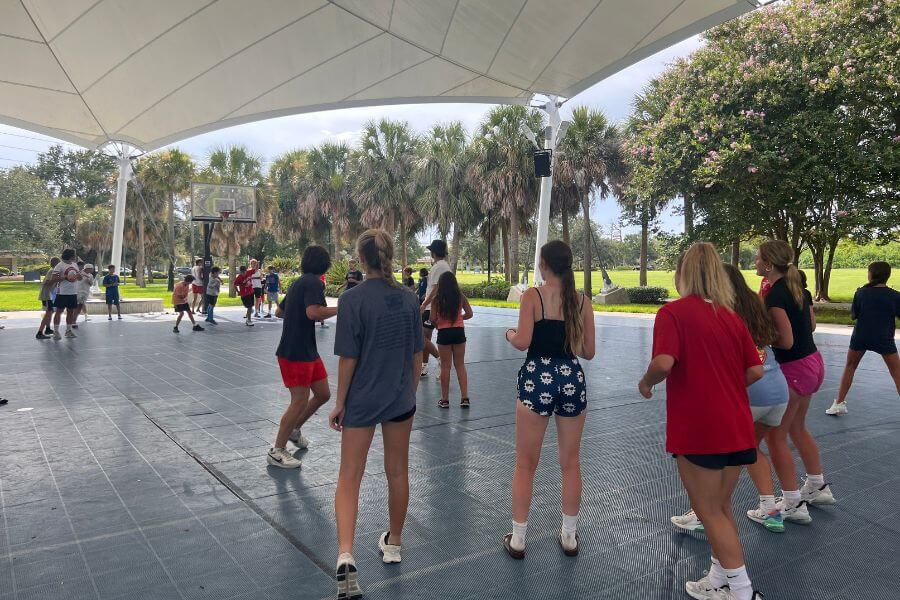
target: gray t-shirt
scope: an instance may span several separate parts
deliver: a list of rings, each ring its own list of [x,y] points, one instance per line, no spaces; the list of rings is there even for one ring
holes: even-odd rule
[[[343,425],[349,427],[367,427],[385,422],[409,412],[415,408],[416,400],[413,388],[413,355],[423,350],[423,339],[418,301],[414,293],[403,287],[392,287],[382,278],[367,280],[342,294],[338,307],[334,353],[341,357],[358,359],[346,400]]]

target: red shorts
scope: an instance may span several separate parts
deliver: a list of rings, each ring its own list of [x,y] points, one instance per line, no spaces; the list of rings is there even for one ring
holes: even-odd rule
[[[204,288],[202,285],[198,285],[192,284],[192,292],[195,294],[202,294],[204,290]]]
[[[286,388],[299,387],[310,387],[312,383],[327,379],[327,374],[324,364],[320,357],[313,361],[290,361],[278,356],[278,361],[282,376],[283,382]]]

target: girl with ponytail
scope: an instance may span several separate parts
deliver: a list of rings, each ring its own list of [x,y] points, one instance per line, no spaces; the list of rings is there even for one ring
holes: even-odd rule
[[[786,241],[770,240],[759,245],[756,261],[757,273],[766,277],[773,284],[765,297],[765,304],[777,331],[777,337],[773,345],[774,355],[787,381],[789,392],[788,406],[779,427],[772,429],[766,437],[771,459],[783,489],[783,498],[778,501],[777,506],[786,521],[808,524],[812,521],[806,504],[833,504],[835,500],[829,485],[825,481],[818,447],[805,422],[812,395],[818,390],[824,379],[824,363],[812,337],[816,326],[811,296],[803,287],[800,273],[795,265],[794,251]],[[800,487],[795,465],[787,439],[789,434],[799,453],[807,473],[805,482]]]
[[[338,380],[335,408],[329,416],[329,425],[342,434],[339,478],[335,494],[335,508],[338,542],[338,558],[336,576],[339,598],[356,598],[362,595],[357,579],[357,568],[352,553],[355,533],[360,487],[376,426],[381,425],[384,449],[384,466],[388,487],[388,529],[379,538],[378,546],[385,563],[400,563],[401,537],[409,500],[408,464],[409,442],[416,405],[416,396],[424,341],[417,298],[411,291],[400,286],[393,276],[392,265],[394,253],[391,237],[384,230],[370,229],[361,234],[357,242],[357,254],[366,274],[365,280],[342,294],[338,309],[334,352],[339,357]]]
[[[566,556],[576,556],[581,546],[576,531],[582,488],[580,465],[580,443],[586,416],[587,399],[584,374],[577,357],[591,360],[595,353],[594,315],[591,303],[575,287],[571,248],[562,241],[550,241],[541,248],[540,272],[544,281],[543,286],[529,289],[522,296],[517,329],[508,330],[505,337],[517,350],[528,350],[525,362],[518,373],[518,401],[516,409],[516,462],[512,485],[512,532],[505,537],[504,545],[511,557],[524,559],[527,521],[533,490],[533,481],[550,415],[555,415],[562,480],[562,505],[563,521],[558,540]]]
[[[451,366],[455,367],[461,396],[460,408],[466,409],[470,407],[470,400],[468,396],[468,380],[465,359],[466,339],[464,325],[464,321],[472,318],[473,312],[469,301],[461,291],[456,278],[452,272],[446,272],[441,275],[437,285],[437,290],[432,302],[431,319],[437,331],[437,345],[440,368],[441,399],[439,403],[439,408],[449,408],[449,390]]]

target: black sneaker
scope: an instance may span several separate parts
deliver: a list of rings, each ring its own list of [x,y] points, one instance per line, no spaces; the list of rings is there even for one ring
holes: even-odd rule
[[[204,328],[199,325],[200,324],[195,324],[192,329],[194,331],[204,331]]]
[[[39,340],[48,339],[49,339],[53,336],[38,332],[35,337]]]
[[[44,331],[44,333],[48,336],[52,336],[54,332],[50,327],[46,327]]]
[[[175,333],[179,333],[179,328],[176,326],[177,327],[173,327],[173,332]]]
[[[74,329],[78,329],[78,325],[77,324],[73,324],[72,327]]]

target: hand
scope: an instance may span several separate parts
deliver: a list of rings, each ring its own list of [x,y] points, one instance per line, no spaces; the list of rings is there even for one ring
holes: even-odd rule
[[[328,419],[328,423],[331,428],[337,431],[342,431],[342,423],[344,416],[344,410],[343,406],[336,406],[332,410],[329,415]]]
[[[516,328],[511,328],[506,330],[505,337],[507,341],[510,341],[510,333],[511,331],[514,336],[517,332]]]
[[[648,399],[652,398],[653,390],[652,386],[648,385],[643,377],[642,377],[638,384],[638,389],[641,394],[644,398]]]

